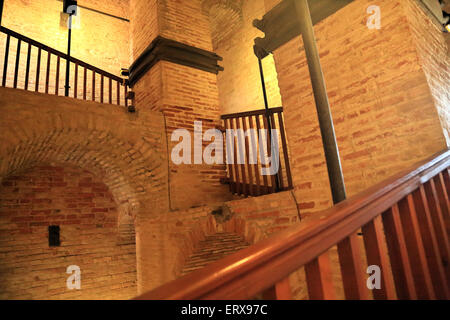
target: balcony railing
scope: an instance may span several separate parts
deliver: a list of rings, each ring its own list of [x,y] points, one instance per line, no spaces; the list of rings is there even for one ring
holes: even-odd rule
[[[225,135],[226,146],[229,154],[233,159],[227,159],[228,181],[230,185],[230,191],[235,194],[246,196],[258,196],[291,189],[293,184],[291,174],[285,129],[284,130],[283,111],[283,107],[272,108],[267,111],[265,109],[246,112],[223,115],[221,116],[225,130],[230,130],[237,133],[233,135],[229,134]],[[278,162],[277,166],[278,170],[272,174],[262,174],[262,169],[272,167],[275,160]],[[273,159],[269,161],[263,161],[264,158]],[[274,152],[277,152],[277,156],[273,158]],[[240,162],[239,159],[240,153],[242,157]]]
[[[137,299],[251,299],[261,293],[268,299],[291,299],[292,295],[289,276],[304,266],[309,299],[335,299],[335,288],[331,275],[332,268],[339,267],[330,263],[328,252],[332,247],[337,246],[343,287],[347,299],[405,299],[449,299],[450,280],[449,247],[450,205],[449,201],[450,185],[449,173],[450,151],[447,150],[375,186],[360,194],[316,215],[300,224],[194,272],[142,295]],[[382,272],[378,274],[381,286],[370,291],[367,286],[368,275],[363,265],[363,256],[369,266],[378,266]],[[365,252],[360,249],[360,244],[364,244]],[[362,231],[362,238],[357,234]]]
[[[4,52],[0,82],[1,86],[63,96],[65,93],[66,73],[61,71],[69,63],[70,70],[69,81],[70,85],[69,96],[74,98],[118,105],[128,106],[127,95],[129,90],[127,81],[121,78],[68,55],[4,27],[0,27],[0,39],[4,39]]]

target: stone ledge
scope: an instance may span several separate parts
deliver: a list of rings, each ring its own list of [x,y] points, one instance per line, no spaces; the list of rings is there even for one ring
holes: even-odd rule
[[[201,49],[173,40],[158,36],[143,52],[130,67],[130,73],[129,82],[131,87],[158,62],[162,60],[191,67],[208,72],[218,74],[218,72],[225,70],[217,63],[223,59],[213,52],[208,51]]]

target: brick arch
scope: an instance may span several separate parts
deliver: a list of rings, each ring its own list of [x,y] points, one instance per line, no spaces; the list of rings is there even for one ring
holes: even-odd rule
[[[242,236],[249,244],[254,244],[263,239],[267,237],[267,235],[257,223],[251,222],[245,219],[238,216],[239,217],[235,217],[223,224],[223,230],[227,232],[234,233]]]
[[[245,0],[203,0],[202,3],[202,8],[204,12],[204,13],[208,14],[211,8],[215,7],[219,7],[229,8],[234,11],[239,12],[241,16],[242,14],[242,9],[243,1]]]
[[[203,0],[202,5],[202,10],[205,15],[209,16],[211,28],[211,35],[214,48],[216,48],[221,41],[229,37],[238,29],[242,26],[243,20],[242,8],[243,0]]]
[[[133,222],[124,218],[119,228],[116,222],[119,215],[118,208],[113,196],[101,179],[88,170],[73,166],[66,165],[62,166],[56,163],[52,165],[38,165],[6,177],[0,187],[0,249],[4,254],[0,268],[0,299],[129,299],[136,295],[136,251]],[[66,286],[67,273],[66,268],[71,265],[78,265],[82,273],[81,290],[68,290]],[[60,234],[60,242],[58,246],[48,246],[48,226],[59,226]]]
[[[4,177],[14,173],[20,172],[30,167],[42,164],[55,163],[63,165],[72,165],[92,171],[95,175],[101,177],[104,182],[111,191],[119,206],[119,213],[127,215],[135,215],[139,208],[138,192],[139,184],[136,180],[133,184],[123,169],[131,158],[118,159],[106,151],[112,147],[108,144],[102,145],[94,136],[88,137],[78,131],[74,131],[70,133],[62,133],[55,135],[40,136],[21,143],[7,150],[7,157],[3,158],[5,163],[0,170],[0,176]],[[123,153],[127,150],[123,148],[117,148],[118,151]],[[73,139],[71,143],[63,143],[69,139]]]
[[[139,212],[150,211],[154,208],[161,208],[167,200],[167,164],[163,117],[156,113],[131,117],[121,109],[110,106],[36,94],[30,99],[30,93],[4,90],[5,95],[0,96],[0,112],[5,115],[0,121],[3,141],[0,147],[0,181],[7,175],[41,163],[56,163],[72,165],[91,171],[103,179],[117,201],[121,214],[130,215],[136,217]],[[21,96],[25,97],[22,104],[20,100]]]
[[[223,232],[240,236],[250,245],[251,245],[267,237],[267,234],[256,224],[238,216],[233,217],[232,219],[224,223],[219,224],[211,213],[212,208],[204,207],[201,212],[195,213],[200,215],[200,217],[195,219],[195,223],[188,225],[184,222],[180,224],[180,220],[176,223],[181,225],[179,226],[187,227],[188,231],[180,230],[182,234],[181,239],[177,239],[177,244],[173,246],[177,247],[177,253],[174,265],[173,273],[176,278],[183,275],[183,271],[189,260],[192,254],[194,254],[200,243],[209,237],[210,237]],[[192,216],[190,215],[186,214],[186,216]]]
[[[208,236],[217,233],[217,225],[213,216],[207,213],[201,218],[194,222],[196,223],[191,225],[189,231],[185,232],[181,240],[177,244],[177,251],[176,257],[174,262],[173,273],[176,278],[182,276],[182,271],[191,254],[193,253],[197,245]]]

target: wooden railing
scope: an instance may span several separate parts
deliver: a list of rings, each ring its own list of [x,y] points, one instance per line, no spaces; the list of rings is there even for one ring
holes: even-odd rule
[[[1,86],[21,89],[56,95],[66,95],[65,89],[66,79],[66,65],[69,60],[70,73],[69,78],[70,88],[68,96],[75,98],[113,104],[128,106],[128,102],[126,98],[128,91],[127,81],[121,78],[68,55],[4,27],[0,27],[0,34],[5,42],[1,76],[0,81]]]
[[[243,134],[231,135],[225,135],[226,147],[233,152],[234,158],[232,162],[227,159],[228,179],[230,186],[230,191],[235,194],[246,196],[257,196],[292,189],[292,180],[287,145],[286,134],[284,129],[283,112],[283,107],[278,108],[272,108],[267,112],[265,109],[239,113],[223,115],[221,116],[225,130],[232,130],[237,132],[241,129]],[[262,162],[261,154],[271,159],[273,148],[277,148],[278,155],[277,159],[279,168],[275,174],[271,175],[262,175],[261,168],[268,168],[271,164]],[[269,127],[277,132],[277,139],[273,136]],[[238,161],[238,155],[240,151],[243,156],[243,161]],[[260,130],[264,130],[268,133],[260,135]],[[276,144],[271,143],[272,137]],[[245,132],[251,133],[245,136]],[[249,160],[254,156],[253,161]]]
[[[445,151],[398,175],[332,208],[316,214],[316,218],[311,219],[212,264],[204,268],[142,295],[137,299],[250,299],[263,292],[265,298],[280,299],[290,299],[292,295],[289,275],[304,267],[309,299],[333,299],[335,287],[330,276],[332,269],[327,251],[337,245],[339,257],[343,288],[347,299],[402,299],[449,299],[450,276],[449,257],[449,245],[450,205],[449,201],[450,183],[449,177],[450,151]],[[369,266],[375,265],[380,267],[381,285],[380,289],[369,290],[366,284],[369,276],[363,266],[363,255]],[[360,243],[364,243],[365,251],[360,250]],[[362,231],[362,239],[359,238],[358,231]]]

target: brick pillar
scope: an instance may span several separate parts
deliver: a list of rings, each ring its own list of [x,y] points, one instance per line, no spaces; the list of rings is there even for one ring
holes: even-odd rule
[[[331,106],[348,195],[352,196],[389,177],[401,170],[447,147],[436,108],[418,52],[405,9],[408,1],[377,0],[356,0],[315,26],[317,42]],[[295,191],[303,215],[323,209],[332,205],[322,143],[306,58],[301,37],[297,37],[275,50],[274,55],[283,105]],[[371,5],[379,5],[381,10],[381,30],[369,29],[366,24],[369,15],[366,9]],[[279,0],[266,0],[266,8],[271,9]]]
[[[177,129],[186,129],[190,131],[192,140],[194,139],[194,121],[202,121],[203,132],[220,124],[219,101],[216,74],[183,65],[165,61],[159,61],[139,79],[133,88],[136,94],[136,109],[142,114],[149,110],[161,111],[165,115],[166,130],[168,141],[167,151],[170,157],[173,147],[179,142],[171,142],[172,132]],[[183,1],[168,0],[164,1],[148,0],[131,0],[131,30],[133,60],[137,59],[148,46],[159,36],[203,50],[212,51],[212,45],[209,20],[201,9],[201,0]],[[226,175],[225,165],[187,164],[176,165],[169,159],[169,193],[170,211],[184,209],[227,200],[232,196],[227,187],[221,184],[220,179]],[[144,249],[151,244],[160,243],[160,248],[165,247],[164,238],[160,231],[166,229],[162,221],[157,234],[149,231],[146,226],[153,224],[148,221],[138,221],[136,229],[137,235],[138,285],[141,292],[149,289],[166,277],[159,274],[164,267],[171,270],[172,266],[165,266],[165,261],[172,261],[168,258],[149,257],[152,253]],[[192,164],[194,149],[192,146]]]
[[[169,145],[168,149],[169,155],[177,142],[170,142],[171,133],[176,129],[188,129],[193,135],[194,121],[203,121],[203,132],[220,124],[219,102],[216,74],[190,67],[164,61],[160,61],[133,86],[136,93],[136,106],[141,113],[148,109],[161,111],[165,115]],[[208,17],[202,12],[200,0],[185,2],[171,0],[162,2],[151,1],[131,0],[133,51],[135,60],[147,46],[158,36],[177,41],[200,49],[212,51],[211,36]],[[230,195],[226,187],[220,184],[220,178],[225,176],[225,165],[176,165],[170,160],[170,195],[171,209],[182,209],[214,202],[219,202],[228,199]]]

